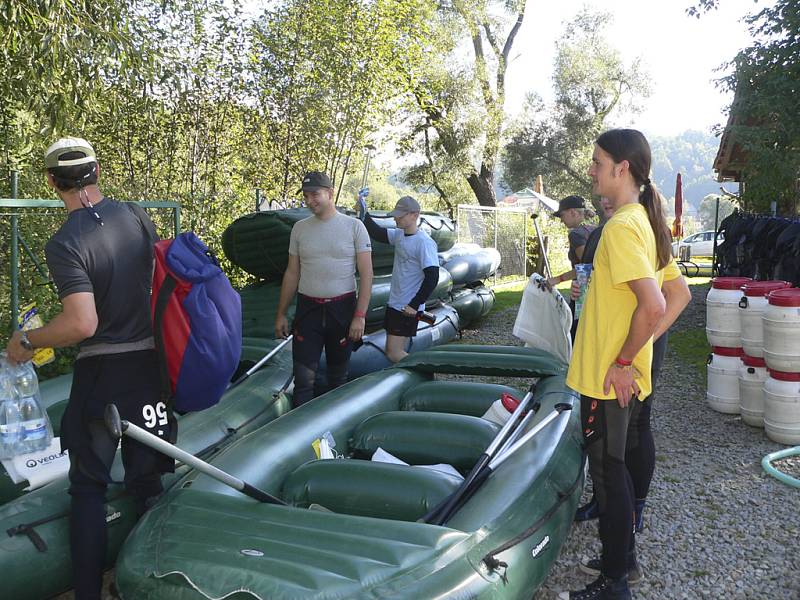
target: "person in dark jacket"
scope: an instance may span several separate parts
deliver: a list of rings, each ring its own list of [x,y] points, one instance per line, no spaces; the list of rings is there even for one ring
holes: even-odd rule
[[[80,138],[61,138],[44,153],[48,184],[65,204],[67,219],[45,245],[46,258],[63,310],[41,328],[14,332],[6,351],[11,362],[29,361],[35,348],[78,346],[69,401],[62,419],[61,447],[69,450],[71,510],[70,515],[70,541],[74,590],[77,600],[99,600],[107,546],[105,494],[118,444],[106,429],[103,418],[106,405],[114,402],[122,417],[162,439],[172,439],[166,406],[161,398],[159,369],[154,344],[150,313],[150,293],[154,257],[153,247],[158,238],[153,224],[145,212],[135,204],[118,202],[103,196],[98,185],[100,167],[91,144]],[[172,460],[129,437],[121,438],[126,489],[135,497],[140,515],[162,491],[161,474],[174,468]]]

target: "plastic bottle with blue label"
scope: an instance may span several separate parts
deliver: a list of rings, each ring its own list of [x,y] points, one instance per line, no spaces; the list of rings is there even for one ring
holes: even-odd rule
[[[18,365],[13,371],[16,393],[19,400],[19,411],[22,425],[21,442],[25,453],[33,452],[47,448],[52,440],[53,436],[52,427],[48,415],[42,407],[39,391],[38,378],[31,362]]]
[[[575,309],[574,320],[579,319],[582,311],[583,304],[584,304],[588,288],[588,285],[592,270],[592,263],[580,263],[575,265],[576,279],[580,287],[580,291],[578,297],[575,302]]]
[[[21,443],[21,419],[11,371],[5,360],[5,356],[0,356],[0,459],[9,459],[19,454],[23,451]]]

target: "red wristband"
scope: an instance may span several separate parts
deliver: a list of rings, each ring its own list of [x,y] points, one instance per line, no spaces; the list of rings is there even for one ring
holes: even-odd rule
[[[625,360],[618,356],[615,361],[618,364],[622,366],[631,366],[633,361],[629,361]]]
[[[356,310],[354,313],[354,317],[363,318],[365,318],[366,317],[366,313],[361,311]]]

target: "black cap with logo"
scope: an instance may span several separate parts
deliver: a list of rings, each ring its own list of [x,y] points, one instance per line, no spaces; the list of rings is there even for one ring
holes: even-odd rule
[[[582,197],[575,195],[571,195],[566,197],[559,201],[559,205],[558,210],[554,213],[554,217],[560,217],[562,212],[568,209],[574,208],[585,209],[585,201]]]
[[[315,191],[324,188],[333,188],[333,186],[330,179],[326,173],[317,171],[309,171],[303,176],[302,185],[298,192],[307,191]]]

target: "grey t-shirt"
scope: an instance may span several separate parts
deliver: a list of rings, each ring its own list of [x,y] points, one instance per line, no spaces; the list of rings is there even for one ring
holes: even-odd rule
[[[371,252],[371,242],[365,226],[360,220],[337,212],[334,216],[327,220],[323,220],[313,215],[296,223],[290,233],[289,254],[299,257],[300,265],[299,293],[316,298],[331,298],[355,291],[356,254],[363,252]]]
[[[136,205],[105,198],[93,206],[103,221],[102,227],[85,208],[69,212],[66,220],[45,246],[46,260],[60,299],[79,292],[93,292],[98,319],[97,329],[94,335],[80,343],[80,357],[103,353],[108,354],[152,347],[152,325],[150,311],[150,296],[153,262],[153,246],[158,237],[153,224],[143,209]]]
[[[425,231],[419,230],[411,235],[406,235],[401,228],[388,228],[387,232],[389,243],[395,247],[395,251],[391,283],[388,305],[396,310],[401,311],[418,292],[424,278],[423,268],[439,266],[436,243],[432,239]],[[419,306],[418,310],[424,310],[424,303]]]

